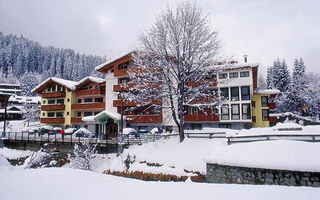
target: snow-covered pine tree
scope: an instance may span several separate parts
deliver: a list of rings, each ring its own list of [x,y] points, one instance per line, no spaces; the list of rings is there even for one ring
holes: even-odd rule
[[[217,68],[213,65],[222,59],[218,55],[221,49],[221,43],[217,38],[217,32],[213,30],[207,19],[199,8],[189,2],[185,2],[178,5],[175,10],[168,8],[159,15],[154,25],[139,37],[143,47],[133,54],[134,60],[134,66],[129,69],[130,80],[134,87],[130,91],[125,98],[130,101],[131,100],[138,102],[138,105],[165,111],[171,115],[167,117],[171,117],[179,129],[180,142],[184,141],[184,118],[187,106],[203,108],[207,106],[211,108],[217,105],[216,92],[213,86],[216,82],[214,76]],[[160,106],[158,101],[162,101]],[[194,101],[199,101],[196,105]],[[201,101],[204,99],[208,101]]]
[[[35,73],[26,73],[21,77],[20,82],[22,90],[22,95],[31,96],[35,95],[31,92],[32,89],[36,87],[39,83],[36,77]]]
[[[88,138],[85,138],[80,144],[76,143],[74,147],[74,154],[70,159],[71,162],[70,163],[72,167],[85,170],[90,170],[91,168],[91,160],[95,157],[96,151],[96,145],[91,145]]]

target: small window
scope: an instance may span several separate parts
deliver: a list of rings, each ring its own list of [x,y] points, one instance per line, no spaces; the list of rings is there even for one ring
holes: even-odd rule
[[[198,114],[199,109],[197,107],[193,107],[189,106],[188,108],[187,106],[187,111],[188,115],[194,115]]]
[[[95,98],[95,102],[103,102],[103,98]]]
[[[47,101],[43,100],[43,104],[47,103],[45,102]]]
[[[100,113],[101,112],[94,112],[94,115],[96,115]]]
[[[230,73],[229,74],[229,78],[238,78],[238,72],[232,72]]]
[[[244,120],[251,119],[251,110],[249,102],[248,104],[242,104],[242,119]]]
[[[49,88],[48,87],[47,92],[51,92],[51,88]]]
[[[81,117],[81,112],[77,112],[77,117]]]
[[[69,116],[69,112],[67,112],[67,116]]]
[[[95,89],[99,89],[100,87],[97,83],[95,86]]]
[[[42,114],[43,118],[45,115],[44,111]]]
[[[262,95],[261,100],[262,107],[268,107],[268,97],[267,96],[263,96]]]
[[[70,102],[70,99],[68,97],[67,102]]]
[[[63,105],[64,103],[64,99],[57,99],[57,104]]]
[[[242,71],[244,72],[240,72],[240,77],[249,77],[249,71]]]
[[[62,86],[62,92],[65,92],[65,87]]]
[[[240,113],[239,104],[232,104],[231,107],[232,116],[232,120],[236,120],[240,119]]]
[[[269,110],[267,109],[262,109],[262,120],[264,121],[268,121],[269,119]]]
[[[231,100],[234,101],[239,101],[239,87],[231,87]]]
[[[55,85],[51,87],[52,92],[56,91],[56,89]]]
[[[219,75],[219,79],[225,79],[229,76],[228,75],[227,73],[222,73],[220,74]]]
[[[192,124],[190,125],[191,129],[192,130],[201,130],[202,128],[202,124]]]
[[[82,99],[78,99],[78,103],[79,105],[82,101]]]
[[[241,100],[250,100],[250,87],[248,86],[242,86],[241,89]]]
[[[86,103],[90,103],[94,100],[91,98],[85,98],[84,101]]]
[[[219,128],[226,128],[231,129],[231,124],[219,124]]]
[[[111,70],[111,73],[115,72],[114,71],[113,67]]]
[[[222,99],[225,100],[229,100],[229,88],[220,88],[220,94]]]
[[[62,112],[57,112],[56,115],[56,117],[61,118],[63,118],[64,113]]]
[[[88,89],[92,89],[92,88],[91,84],[88,88]]]
[[[223,105],[221,108],[221,119],[224,120],[229,120],[229,109],[228,105]]]
[[[48,102],[48,104],[55,104],[55,99],[49,99]]]
[[[57,85],[57,91],[61,91],[61,86],[59,85]]]
[[[54,117],[55,115],[55,113],[53,112],[48,112],[47,115],[49,117]]]
[[[92,116],[92,112],[84,112],[84,117],[91,116]]]

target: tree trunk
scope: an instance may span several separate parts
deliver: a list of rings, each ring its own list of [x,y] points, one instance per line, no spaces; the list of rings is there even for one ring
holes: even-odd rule
[[[183,115],[181,119],[180,117],[180,123],[178,129],[179,129],[179,133],[180,143],[183,142],[183,141],[185,138],[183,126],[184,124],[184,122]]]

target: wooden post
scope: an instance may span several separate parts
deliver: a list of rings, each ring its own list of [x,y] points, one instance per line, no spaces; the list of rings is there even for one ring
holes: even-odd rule
[[[49,144],[49,139],[50,135],[48,132],[48,136],[47,141]]]
[[[28,130],[27,142],[29,142],[29,134],[30,134]]]
[[[315,136],[313,134],[312,137],[313,142],[315,142]]]
[[[34,133],[34,144],[36,141],[36,133]]]
[[[71,133],[70,137],[71,135],[71,147],[72,145],[72,137],[73,133]]]
[[[228,144],[229,146],[231,142],[229,136],[228,139]]]
[[[20,133],[22,133],[21,138],[22,143],[23,141],[23,132]]]
[[[15,132],[15,144],[16,142],[17,137],[16,139],[17,136],[17,132]]]
[[[56,133],[55,135],[55,145],[56,143]]]

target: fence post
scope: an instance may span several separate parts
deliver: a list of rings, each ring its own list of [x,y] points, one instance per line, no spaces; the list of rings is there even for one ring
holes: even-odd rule
[[[70,137],[71,135],[71,140],[70,138],[71,142],[71,147],[72,145],[72,137],[73,133],[71,133]]]
[[[269,135],[267,135],[267,140],[269,140]]]
[[[29,138],[30,132],[28,130],[27,142],[29,142]]]
[[[16,142],[17,137],[16,139],[17,136],[17,132],[15,132],[15,144]]]
[[[40,134],[40,145],[42,145],[42,134]]]
[[[213,138],[212,137],[212,133],[209,134],[209,139]]]
[[[21,132],[21,140],[23,143],[23,132]]]
[[[55,135],[55,145],[56,143],[56,133]]]
[[[315,136],[313,134],[312,137],[313,142],[315,142]]]
[[[36,133],[34,133],[34,144],[36,141]]]
[[[48,132],[48,136],[47,141],[49,144],[49,139],[50,135]]]
[[[10,139],[11,131],[10,133],[9,131],[8,136],[9,141]]]
[[[228,137],[228,145],[230,145],[231,141],[230,142],[230,137]]]

